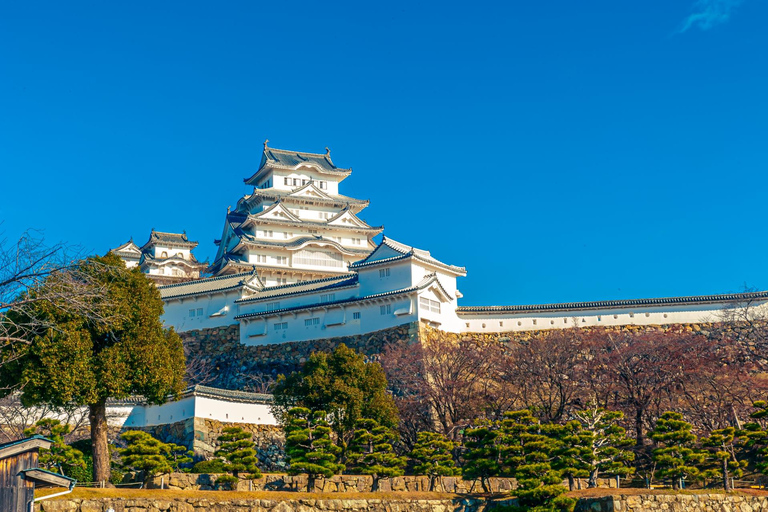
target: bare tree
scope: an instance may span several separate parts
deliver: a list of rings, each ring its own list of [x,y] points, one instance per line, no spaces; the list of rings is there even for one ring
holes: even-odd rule
[[[39,420],[45,418],[52,418],[60,420],[64,424],[72,426],[70,433],[66,435],[64,439],[68,443],[88,436],[88,410],[83,407],[75,407],[60,409],[56,409],[46,405],[31,407],[23,406],[17,394],[12,394],[0,399],[0,442],[8,442],[24,437],[24,430],[33,426]]]
[[[103,301],[104,289],[84,273],[78,271],[76,250],[69,249],[62,244],[47,245],[39,232],[30,231],[25,233],[14,243],[9,243],[6,238],[0,239],[0,366],[19,357],[23,348],[41,328],[56,328],[52,325],[43,325],[43,321],[27,314],[35,303],[45,300],[57,307],[87,316],[96,321],[101,321],[109,306]],[[28,318],[22,322],[18,318]]]

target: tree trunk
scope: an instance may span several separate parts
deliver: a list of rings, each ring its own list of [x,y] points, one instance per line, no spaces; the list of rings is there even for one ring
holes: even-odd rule
[[[636,439],[636,446],[644,446],[643,421],[643,407],[636,407],[635,417]]]
[[[374,474],[373,476],[372,474],[372,492],[375,492],[379,490],[379,480],[378,476]]]
[[[731,490],[731,484],[729,476],[728,467],[728,460],[723,458],[722,465],[722,469],[724,489],[727,492]]]
[[[436,476],[432,475],[430,475],[429,478],[430,483],[429,490],[430,492],[434,492],[435,486]],[[474,487],[474,482],[473,485]]]
[[[588,480],[588,488],[596,488],[597,486],[598,470],[595,468],[590,471],[589,479]]]
[[[106,416],[106,399],[94,404],[89,404],[89,417],[93,455],[93,480],[98,483],[103,481],[108,485],[110,477],[110,456],[108,442],[108,428]]]
[[[315,478],[313,474],[308,474],[307,487],[307,492],[314,492],[315,488]]]
[[[570,491],[573,491],[575,487],[575,479],[573,475],[571,474],[567,475],[567,476],[569,488]]]

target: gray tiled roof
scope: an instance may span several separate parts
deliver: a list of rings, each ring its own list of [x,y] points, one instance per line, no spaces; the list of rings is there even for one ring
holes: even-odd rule
[[[724,303],[733,303],[768,300],[768,291],[727,294],[677,297],[617,300],[529,305],[497,306],[479,306],[457,307],[456,312],[460,314],[487,313],[536,313],[556,311],[573,311],[595,309],[607,309],[637,307],[709,304]]]
[[[312,164],[322,169],[322,170],[349,174],[352,169],[347,169],[339,168],[332,162],[329,151],[325,154],[319,154],[280,149],[265,147],[262,157],[260,168],[267,164],[278,166],[293,168],[302,164]]]
[[[252,286],[259,289],[264,286],[254,271],[222,276],[202,279],[181,283],[158,286],[161,296],[165,300],[172,298],[176,298],[205,293],[220,292],[238,288],[245,285],[245,283],[255,278],[256,280]]]
[[[354,297],[333,301],[303,305],[261,312],[257,312],[238,315],[233,318],[238,319],[251,318],[258,317],[310,309],[322,308],[330,306],[340,305],[353,303],[415,292],[426,288],[437,280],[439,286],[439,281],[435,274],[426,275],[424,279],[414,286],[360,297]]]
[[[257,403],[271,403],[273,399],[272,394],[265,394],[215,388],[201,385],[195,385],[186,388],[181,394],[180,399],[195,396],[224,400],[234,402]],[[139,395],[135,395],[122,399],[111,399],[107,400],[107,404],[111,406],[118,406],[122,405],[129,406],[141,405],[146,404],[145,398]],[[173,399],[169,395],[168,399]]]
[[[403,244],[385,236],[382,240],[380,244],[391,248],[402,255],[380,260],[373,260],[369,259],[376,253],[376,248],[371,252],[369,256],[362,260],[351,264],[348,268],[353,269],[380,264],[386,263],[410,257],[439,268],[445,269],[460,275],[466,275],[466,268],[446,264],[432,257],[429,251],[419,249]]]
[[[329,204],[342,205],[351,205],[361,207],[367,206],[370,202],[367,200],[358,199],[343,195],[337,194],[326,194],[329,198],[317,197],[295,196],[291,195],[295,191],[288,191],[273,189],[254,189],[253,193],[243,198],[238,202],[237,211],[242,211],[244,204],[246,210],[250,211],[251,207],[263,199],[280,200],[286,203],[295,202],[310,201]]]
[[[190,241],[185,233],[171,233],[152,230],[148,241],[142,246],[142,250],[152,245],[159,244],[167,244],[173,246],[195,248],[199,243],[195,241]]]
[[[334,247],[340,252],[348,254],[366,255],[371,251],[364,249],[354,249],[343,246],[337,242],[326,239],[320,236],[303,236],[287,242],[276,242],[258,239],[249,234],[243,233],[241,237],[241,242],[256,245],[268,247],[275,247],[290,248],[299,247],[308,243],[320,243]]]
[[[284,297],[299,294],[356,285],[358,281],[358,274],[344,274],[346,275],[336,276],[276,286],[268,287],[253,295],[246,298],[236,300],[237,303],[249,303],[277,297]]]

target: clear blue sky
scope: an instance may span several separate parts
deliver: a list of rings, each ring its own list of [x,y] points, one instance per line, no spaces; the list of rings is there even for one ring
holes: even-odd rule
[[[0,214],[6,238],[13,238],[26,228],[44,229],[49,241],[66,241],[100,254],[132,237],[143,244],[151,229],[186,232],[199,242],[198,258],[212,258],[227,208],[248,190],[241,181],[256,169],[265,137],[273,147],[319,152],[330,146],[335,164],[355,169],[341,192],[372,200],[362,217],[396,240],[430,250],[437,258],[469,268],[459,283],[464,305],[515,304],[718,293],[740,290],[744,284],[767,289],[766,185],[768,155],[768,0],[655,0],[650,2],[545,0],[536,2],[3,2],[0,6]]]

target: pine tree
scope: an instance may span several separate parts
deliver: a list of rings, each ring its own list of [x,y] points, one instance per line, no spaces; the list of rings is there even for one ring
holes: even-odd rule
[[[430,432],[419,432],[417,435],[417,440],[410,454],[411,459],[418,462],[414,467],[414,474],[419,475],[424,475],[430,477],[430,491],[434,491],[437,477],[442,476],[452,476],[461,474],[461,470],[455,466],[455,462],[452,456],[455,444],[442,434]]]
[[[617,424],[625,417],[621,411],[610,411],[602,408],[594,407],[574,413],[575,420],[566,425],[565,436],[562,440],[566,447],[564,456],[570,465],[586,471],[588,478],[588,487],[594,488],[601,473],[611,475],[628,475],[633,473],[634,469],[625,464],[634,460],[634,453],[626,448],[630,448],[634,444],[633,440],[627,437],[625,429]]]
[[[220,478],[216,483],[236,483],[242,472],[247,472],[251,478],[260,478],[262,475],[257,465],[257,454],[251,434],[238,427],[231,426],[223,428],[222,433],[218,438],[219,447],[214,453],[215,456],[224,458],[226,461],[223,466],[224,470],[233,475],[234,479]]]
[[[502,470],[501,461],[501,453],[499,423],[488,420],[477,420],[472,428],[464,429],[464,445],[466,449],[464,456],[465,462],[463,468],[462,475],[465,480],[472,480],[479,479],[484,492],[490,492],[489,478],[501,475]]]
[[[576,500],[562,496],[567,490],[562,484],[563,472],[553,467],[553,463],[561,453],[562,443],[558,438],[562,436],[563,426],[552,424],[541,425],[528,410],[507,412],[501,423],[502,451],[502,458],[505,471],[517,478],[518,486],[516,493],[519,505],[522,510],[539,512],[572,511],[575,506]]]
[[[731,478],[739,478],[743,473],[743,469],[747,464],[747,460],[739,460],[737,453],[739,452],[744,443],[743,432],[737,430],[733,427],[726,428],[712,431],[708,437],[702,439],[701,443],[703,447],[708,448],[709,458],[714,460],[717,464],[716,467],[705,472],[704,477],[717,476],[721,478],[723,483],[723,490],[728,491],[732,490]]]
[[[766,460],[768,453],[768,432],[765,427],[765,419],[768,418],[768,402],[762,401],[757,401],[752,405],[757,409],[749,416],[756,421],[751,422],[744,425],[742,430],[737,433],[742,439],[743,458],[747,460],[749,467],[764,474],[768,474],[768,461]]]
[[[170,446],[153,437],[147,432],[136,430],[132,430],[123,433],[120,437],[127,442],[127,447],[119,450],[122,460],[122,467],[128,470],[143,471],[146,479],[154,475],[173,472],[173,469],[168,457],[170,450]]]
[[[57,472],[63,475],[71,476],[70,471],[75,468],[85,468],[85,463],[84,456],[82,452],[68,445],[64,441],[64,436],[70,433],[71,427],[67,424],[61,424],[60,420],[45,418],[36,422],[34,426],[27,429],[23,432],[26,436],[41,435],[49,439],[54,442],[49,449],[41,449],[39,456],[38,463],[40,467]]]
[[[700,473],[699,467],[704,461],[707,454],[696,448],[697,436],[692,433],[692,425],[684,421],[680,413],[667,411],[657,420],[655,428],[649,432],[649,437],[656,442],[659,446],[653,450],[653,459],[657,465],[655,476],[659,478],[671,478],[673,489],[679,489],[681,481],[688,478],[697,479]]]
[[[394,452],[392,444],[397,441],[397,434],[387,427],[379,425],[374,419],[359,419],[355,425],[355,431],[349,446],[347,454],[347,468],[353,473],[371,475],[373,479],[372,490],[376,491],[379,487],[379,478],[384,477],[391,477],[404,475],[405,457],[398,457]]]
[[[308,492],[314,492],[315,480],[318,476],[329,478],[345,469],[344,465],[337,462],[341,449],[331,441],[331,430],[326,419],[326,413],[322,411],[311,411],[306,408],[292,408],[285,416],[286,452],[289,465],[288,473],[292,475],[301,474],[308,474]]]

